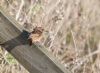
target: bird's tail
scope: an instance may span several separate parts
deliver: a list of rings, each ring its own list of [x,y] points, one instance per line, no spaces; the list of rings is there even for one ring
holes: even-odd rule
[[[32,39],[30,37],[28,40],[30,47],[32,44]]]

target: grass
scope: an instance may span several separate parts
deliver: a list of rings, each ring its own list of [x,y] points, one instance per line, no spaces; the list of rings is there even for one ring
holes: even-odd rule
[[[45,40],[42,40],[41,43],[43,46],[47,46],[43,43],[49,43],[47,47],[48,48],[53,52],[50,52],[60,59],[57,60],[61,60],[61,64],[63,62],[63,64],[66,68],[70,69],[73,73],[99,73],[100,71],[100,67],[98,66],[100,62],[99,63],[100,57],[99,53],[100,45],[100,33],[99,35],[100,29],[100,16],[99,18],[100,11],[100,7],[99,5],[100,1],[98,0],[86,0],[88,1],[82,0],[44,0],[40,2],[42,3],[37,2],[31,3],[30,0],[29,1],[27,6],[26,3],[28,2],[23,2],[25,3],[22,8],[19,12],[21,12],[18,17],[23,19],[22,21],[17,21],[24,24],[28,19],[28,24],[30,23],[34,26],[38,25],[43,27],[44,29],[48,31],[48,34],[44,34],[45,38]],[[20,1],[16,0],[11,0],[13,1],[7,5],[6,2],[6,0],[1,0],[1,5],[6,8],[6,6],[9,13],[11,11],[12,13],[15,17],[16,18],[17,13],[16,8],[13,3],[15,1],[19,4],[20,4]],[[10,64],[16,64],[16,60],[9,54],[8,53],[5,57]],[[61,56],[60,54],[59,56],[59,52],[62,52]],[[13,10],[11,7],[12,4]],[[27,19],[24,19],[25,17]],[[29,7],[30,9],[28,9]],[[15,13],[14,11],[15,9]],[[29,10],[29,12],[27,11]],[[60,36],[59,34],[60,32]],[[62,60],[63,58],[63,61]]]

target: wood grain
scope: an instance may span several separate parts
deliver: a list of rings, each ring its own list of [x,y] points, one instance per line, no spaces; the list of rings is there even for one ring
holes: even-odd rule
[[[37,46],[33,44],[32,46],[29,46],[27,41],[28,35],[29,33],[20,25],[11,17],[0,7],[0,43],[4,43],[3,44],[2,46],[12,54],[30,73],[71,73],[71,72],[65,69],[59,62],[60,61],[57,61],[46,49],[45,50],[43,46],[39,45]]]

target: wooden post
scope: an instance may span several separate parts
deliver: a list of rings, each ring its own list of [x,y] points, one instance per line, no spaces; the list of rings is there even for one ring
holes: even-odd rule
[[[3,8],[0,7],[0,43],[4,43],[1,45],[14,56],[30,73],[72,73],[64,68],[66,67],[64,67],[58,62],[60,61],[58,61],[45,49],[44,48],[44,47],[40,45],[36,46],[36,45],[29,46],[27,40],[28,36],[28,32],[24,30],[24,28],[20,25],[12,18],[7,14],[8,13],[4,11]]]

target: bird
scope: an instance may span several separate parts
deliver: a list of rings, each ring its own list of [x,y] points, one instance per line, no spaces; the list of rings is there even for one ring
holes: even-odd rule
[[[30,47],[33,43],[40,42],[43,36],[43,31],[45,30],[41,27],[35,27],[32,32],[30,32],[28,39],[28,40]]]

